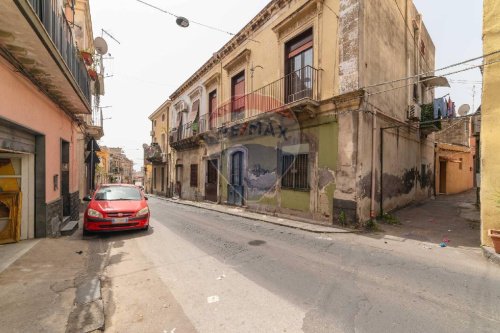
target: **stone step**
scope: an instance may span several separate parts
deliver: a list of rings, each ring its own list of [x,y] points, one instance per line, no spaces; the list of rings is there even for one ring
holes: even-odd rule
[[[78,225],[79,221],[71,221],[69,216],[67,220],[66,221],[66,216],[63,223],[63,227],[61,229],[61,235],[65,236],[73,234],[78,228]]]

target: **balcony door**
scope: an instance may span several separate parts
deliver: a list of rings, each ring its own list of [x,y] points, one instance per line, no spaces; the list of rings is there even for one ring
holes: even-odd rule
[[[286,74],[285,85],[286,99],[286,103],[290,103],[308,97],[312,97],[313,75],[313,32],[311,28],[305,32],[294,38],[285,45],[286,63],[285,62]]]
[[[231,83],[231,121],[242,119],[244,117],[245,107],[245,72],[243,71],[238,74],[232,78]]]
[[[217,90],[213,90],[209,95],[209,129],[213,129],[217,127]]]

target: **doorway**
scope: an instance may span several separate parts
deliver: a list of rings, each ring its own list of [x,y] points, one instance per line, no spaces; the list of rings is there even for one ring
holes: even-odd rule
[[[182,198],[181,193],[182,195],[182,187],[183,169],[183,165],[181,164],[177,164],[176,167],[175,179],[176,179],[175,187],[175,191],[174,195],[178,197],[178,198]]]
[[[70,153],[70,147],[69,142],[62,140],[61,143],[61,195],[63,202],[63,216],[71,216],[70,195],[69,183],[70,181],[69,167]]]
[[[244,204],[243,195],[244,197],[243,174],[243,151],[237,151],[232,154],[230,158],[230,184],[228,184],[228,203],[234,205],[241,206]]]
[[[445,161],[440,161],[440,168],[439,187],[439,192],[443,194],[446,194],[446,183],[447,175],[446,171],[447,167],[447,162]]]
[[[217,202],[217,191],[218,169],[218,162],[217,158],[212,160],[208,160],[207,163],[206,181],[205,188],[205,200],[211,201],[213,202]]]

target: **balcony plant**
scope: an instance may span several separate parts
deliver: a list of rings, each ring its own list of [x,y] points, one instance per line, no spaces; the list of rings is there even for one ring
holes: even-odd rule
[[[87,66],[91,66],[93,62],[92,54],[90,52],[82,51],[80,53],[82,58],[84,62]]]
[[[93,81],[96,81],[98,77],[97,74],[97,72],[93,69],[88,69],[88,73],[90,77]]]
[[[500,230],[490,229],[489,228],[488,233],[489,237],[491,238],[494,246],[495,252],[498,254],[500,254]]]

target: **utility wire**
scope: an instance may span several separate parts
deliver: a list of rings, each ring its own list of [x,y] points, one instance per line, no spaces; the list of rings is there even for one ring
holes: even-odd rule
[[[189,22],[210,29],[220,32],[225,33],[229,35],[233,36],[237,35],[235,33],[224,30],[213,26],[207,25],[203,23],[192,20],[189,19]],[[158,7],[148,3],[141,0],[135,0],[145,5],[160,11],[164,13],[174,17],[177,18],[182,17],[173,13]]]
[[[383,82],[366,86],[365,88],[369,88],[398,82],[413,79],[418,77],[427,75],[461,65],[465,64],[469,62],[477,60],[491,56],[500,53],[500,50],[497,50],[484,55],[462,61],[458,63],[453,64],[437,69],[432,70],[425,72],[420,73],[415,75],[394,80],[388,81]],[[476,66],[465,69],[467,70],[472,69],[483,66],[484,65],[476,65]],[[445,75],[440,75],[443,76]]]

